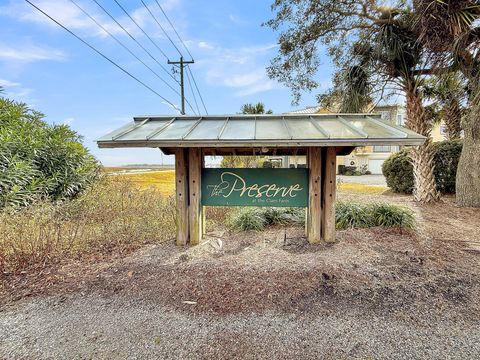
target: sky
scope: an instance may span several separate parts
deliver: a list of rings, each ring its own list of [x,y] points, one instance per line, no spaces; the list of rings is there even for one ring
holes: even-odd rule
[[[138,83],[22,0],[0,0],[0,84],[5,90],[4,96],[23,102],[46,115],[48,123],[67,124],[83,136],[85,145],[106,166],[146,163],[152,164],[173,163],[173,157],[162,156],[157,149],[97,149],[95,139],[131,121],[135,115],[166,115],[179,113],[171,105]],[[267,77],[265,69],[277,52],[277,34],[261,24],[272,16],[271,1],[245,0],[240,1],[226,0],[158,0],[196,61],[191,67],[209,114],[230,114],[239,112],[241,105],[260,101],[276,113],[285,112],[315,104],[315,95],[331,86],[332,65],[327,57],[323,55],[318,75],[319,89],[312,93],[306,93],[298,106],[292,107],[290,90]],[[73,0],[171,86],[168,86],[92,21],[70,0],[30,0],[35,4],[153,89],[179,109],[181,99],[170,87],[178,91],[179,85],[168,75],[172,65],[167,65],[167,59],[178,60],[179,54],[140,0],[117,0],[151,38],[152,43],[113,0],[97,0],[148,52],[143,51],[93,0]],[[167,22],[155,0],[142,0],[164,28],[179,50],[188,58],[188,54]],[[186,96],[196,110],[190,87],[186,78]],[[162,64],[167,71],[163,70],[158,63]]]

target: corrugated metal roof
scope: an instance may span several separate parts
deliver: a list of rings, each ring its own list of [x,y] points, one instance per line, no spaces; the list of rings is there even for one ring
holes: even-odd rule
[[[278,146],[287,147],[310,146],[353,146],[376,145],[420,145],[425,141],[424,137],[402,127],[381,120],[380,116],[369,114],[294,114],[272,115],[234,115],[204,116],[200,117],[188,116],[147,116],[135,117],[134,121],[98,139],[97,143],[99,147],[119,148],[124,147],[229,147]]]

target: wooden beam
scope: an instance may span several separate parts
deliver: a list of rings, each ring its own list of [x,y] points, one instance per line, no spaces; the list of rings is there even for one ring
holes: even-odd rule
[[[336,195],[336,154],[337,152],[335,147],[329,147],[323,149],[324,167],[323,186],[322,209],[322,237],[325,242],[335,242],[335,209],[334,207]]]
[[[189,162],[189,213],[190,245],[196,245],[201,242],[203,233],[202,227],[203,219],[203,209],[201,203],[201,188],[202,152],[201,148],[189,148],[189,154],[188,158]]]
[[[188,243],[189,239],[188,212],[188,158],[186,149],[177,149],[175,153],[175,170],[176,192],[176,244],[180,246],[184,246]]]
[[[317,147],[309,147],[307,154],[307,162],[309,170],[309,206],[307,210],[306,234],[308,241],[312,244],[321,242],[321,225],[322,220],[321,211],[321,196],[322,192],[321,179],[321,171],[322,159],[321,148]]]
[[[206,210],[204,206],[202,206],[202,225],[201,223],[202,229],[202,235],[205,235],[206,233]],[[205,167],[205,155],[203,149],[201,151],[201,170],[202,172]],[[201,202],[201,198],[200,196],[200,200]],[[228,118],[227,119],[228,121]]]

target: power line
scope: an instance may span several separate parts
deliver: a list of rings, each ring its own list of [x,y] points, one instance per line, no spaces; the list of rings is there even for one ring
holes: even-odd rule
[[[182,44],[184,48],[185,48],[191,59],[192,61],[193,59],[193,57],[186,45],[182,39],[172,23],[164,10],[158,1],[159,0],[155,0],[155,1],[165,17],[174,31],[177,36],[179,40]]]
[[[191,76],[194,83],[196,89],[198,93],[204,109],[206,113],[207,115],[208,113],[207,109],[206,107],[202,96],[197,85],[195,78],[193,75],[193,73],[188,65],[187,64],[187,69]]]
[[[143,61],[116,37],[111,33],[92,16],[73,0],[69,0],[98,26],[106,33],[111,37],[121,46],[133,56],[148,69],[172,90],[178,95],[180,95],[177,90],[173,87],[167,82],[156,72],[148,65]]]
[[[186,76],[187,74],[187,79],[192,95],[193,96],[197,111],[198,111],[198,114],[201,114],[195,94],[194,89],[193,90],[192,84],[190,80],[189,72],[187,70]]]
[[[138,82],[153,93],[155,94],[174,108],[177,110],[179,109],[171,102],[157,92],[149,86],[133,75],[108,57],[84,40],[69,29],[44,11],[28,0],[24,0],[29,4],[48,18],[69,33],[80,41],[98,54],[113,65],[132,78]]]
[[[164,10],[163,8],[158,1],[159,0],[155,0],[156,3],[165,17],[185,49],[189,55],[192,61],[193,61],[193,57],[191,53],[183,40],[180,36],[175,27]],[[198,87],[194,76],[193,73],[188,65],[187,64],[187,69],[191,76],[202,103],[204,109],[207,114],[208,114],[203,98],[200,91]]]
[[[113,17],[97,0],[93,0],[104,12],[106,14],[128,35],[139,47],[143,49],[143,51],[147,53],[150,57],[153,60],[161,67],[163,71],[169,75],[178,85],[180,83],[179,82],[162,64],[144,47],[134,36],[130,34],[131,33]]]
[[[142,3],[146,9],[147,10],[158,25],[164,34],[175,48],[181,57],[182,56],[184,55],[181,52],[170,37],[164,28],[153,13],[145,3],[143,0],[141,0]]]
[[[143,29],[125,9],[117,0],[114,0],[115,2],[122,10],[131,20],[143,33],[150,41],[168,61],[170,59],[169,58],[165,53],[153,40]]]

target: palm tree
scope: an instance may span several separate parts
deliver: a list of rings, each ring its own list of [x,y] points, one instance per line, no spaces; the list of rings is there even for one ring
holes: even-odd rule
[[[480,4],[474,0],[416,0],[415,5],[417,15],[418,13],[417,27],[421,42],[431,51],[436,61],[435,66],[438,73],[460,71],[467,81],[468,93],[468,110],[461,123],[464,133],[463,147],[458,166],[456,182],[456,199],[459,206],[480,207],[480,170],[478,166],[480,161],[480,28],[477,23],[480,16]]]
[[[439,198],[433,173],[433,151],[430,137],[431,125],[424,111],[422,85],[426,77],[430,76],[426,51],[418,40],[418,35],[414,30],[414,18],[411,7],[405,2],[399,2],[399,8],[382,6],[384,2],[373,0],[327,0],[323,1],[309,0],[301,0],[293,2],[288,0],[276,0],[272,7],[276,13],[275,17],[265,23],[273,29],[281,31],[279,38],[279,53],[273,60],[267,70],[270,77],[275,78],[292,89],[294,103],[299,100],[300,91],[310,90],[319,85],[313,79],[321,63],[317,46],[321,43],[326,45],[339,71],[354,75],[352,83],[357,95],[344,97],[343,109],[357,109],[363,106],[360,100],[365,99],[365,93],[380,99],[386,87],[394,86],[391,91],[400,92],[405,95],[407,111],[407,127],[427,137],[425,144],[412,149],[411,153],[415,177],[414,199],[423,202],[436,202]]]
[[[446,137],[450,140],[460,139],[461,135],[461,125],[462,115],[464,111],[463,102],[466,96],[465,85],[458,73],[447,73],[432,78],[427,82],[424,91],[427,98],[438,103],[442,108],[440,112],[439,120],[443,120],[446,127]]]
[[[261,102],[257,102],[259,103],[253,104],[247,103],[243,105],[242,105],[240,110],[242,114],[273,114],[272,110],[270,110],[266,111],[265,108],[264,104]]]

